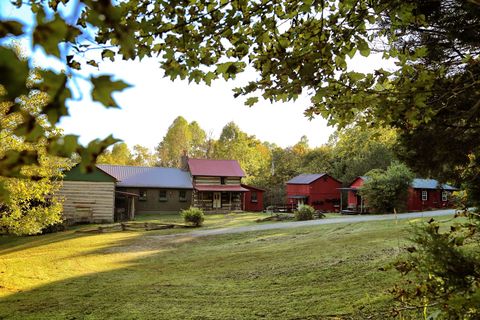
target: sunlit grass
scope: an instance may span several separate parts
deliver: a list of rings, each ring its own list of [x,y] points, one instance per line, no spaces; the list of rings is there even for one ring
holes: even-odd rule
[[[186,235],[164,238],[161,232],[122,232],[91,235],[69,231],[50,235],[21,238],[0,238],[0,318],[15,319],[243,319],[325,318],[333,316],[355,318],[366,315],[376,319],[384,318],[391,305],[391,298],[386,291],[400,278],[395,271],[377,271],[399,256],[399,248],[406,244],[409,231],[408,222],[386,221],[350,224],[341,224],[196,238]]]

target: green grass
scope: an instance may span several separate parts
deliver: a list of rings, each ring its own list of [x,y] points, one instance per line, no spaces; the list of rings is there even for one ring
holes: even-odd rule
[[[203,228],[210,229],[214,228],[243,226],[247,225],[258,224],[254,221],[260,218],[264,218],[270,216],[270,214],[261,212],[247,212],[245,213],[214,214],[206,214]],[[173,223],[184,223],[180,213],[175,214],[171,213],[169,214],[143,214],[135,216],[135,221],[150,222]]]
[[[49,235],[20,238],[0,237],[0,319],[266,319],[357,319],[368,316],[372,319],[383,319],[393,303],[387,291],[400,278],[395,271],[377,271],[399,255],[399,248],[405,245],[409,230],[407,221],[385,221],[350,224],[339,224],[292,229],[195,238],[185,235],[164,239],[161,231],[143,232],[124,232],[90,235],[70,231]]]

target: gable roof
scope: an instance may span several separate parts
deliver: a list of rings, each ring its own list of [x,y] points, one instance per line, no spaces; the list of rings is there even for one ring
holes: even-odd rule
[[[142,187],[165,188],[194,189],[193,188],[189,173],[176,168],[150,167],[127,166],[99,164],[97,167],[116,178],[118,181],[117,186],[122,187]]]
[[[430,179],[414,178],[411,184],[411,187],[415,189],[439,189],[451,191],[460,190],[447,184],[440,185],[438,181],[434,179]],[[349,185],[352,185],[357,179],[361,178],[362,180],[366,181],[370,178],[367,176],[359,176]]]
[[[415,189],[440,189],[453,191],[458,189],[447,184],[440,185],[438,181],[434,179],[425,179],[415,178],[413,181],[411,186]]]
[[[92,172],[85,172],[81,171],[79,165],[77,164],[69,170],[64,173],[65,174],[63,180],[66,181],[78,181],[101,182],[117,182],[118,179],[115,177],[97,167],[93,167]]]
[[[328,174],[324,173],[321,173],[319,174],[301,174],[293,178],[286,182],[288,184],[309,184],[322,177]]]
[[[188,159],[188,165],[190,171],[193,176],[205,176],[228,177],[244,177],[245,175],[237,160],[223,160],[201,159]]]

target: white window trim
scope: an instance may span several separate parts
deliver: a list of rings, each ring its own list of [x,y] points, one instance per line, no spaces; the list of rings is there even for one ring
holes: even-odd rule
[[[421,195],[422,201],[427,201],[428,199],[428,191],[426,190],[422,190],[422,194]]]
[[[448,201],[448,192],[444,191],[442,191],[442,201],[444,202]]]

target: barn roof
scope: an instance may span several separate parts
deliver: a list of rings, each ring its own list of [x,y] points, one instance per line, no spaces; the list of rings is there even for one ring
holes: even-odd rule
[[[243,184],[241,184],[242,187],[247,189],[252,190],[264,192],[267,190],[261,188],[249,185]]]
[[[97,167],[116,178],[118,181],[117,186],[122,187],[143,187],[166,188],[193,189],[189,173],[176,168],[150,167],[127,166],[115,165],[99,164]]]
[[[415,178],[412,183],[412,187],[416,189],[438,189],[449,190],[453,191],[458,189],[447,184],[440,185],[438,181],[434,179],[425,179]]]
[[[245,175],[237,160],[223,160],[201,159],[188,159],[188,165],[190,171],[193,176],[205,176],[228,177],[244,177]]]
[[[287,184],[309,184],[322,177],[326,175],[326,173],[322,173],[318,174],[301,174],[287,181]]]

